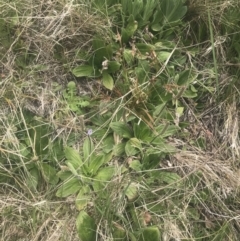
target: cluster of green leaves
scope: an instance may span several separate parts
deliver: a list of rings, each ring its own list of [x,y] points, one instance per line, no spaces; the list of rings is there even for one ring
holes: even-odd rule
[[[153,120],[165,107],[167,103],[176,109],[174,114],[178,116],[183,113],[183,106],[178,104],[178,99],[181,97],[193,98],[197,96],[197,91],[193,84],[197,76],[194,70],[190,67],[186,66],[187,56],[185,52],[181,50],[181,42],[174,42],[173,39],[176,38],[183,24],[181,20],[187,10],[182,1],[145,1],[144,0],[131,2],[127,1],[101,1],[94,3],[102,12],[107,11],[105,14],[113,18],[112,38],[106,40],[99,36],[95,37],[92,43],[93,50],[90,54],[82,53],[80,57],[84,56],[87,64],[75,67],[71,72],[77,77],[101,77],[103,85],[108,89],[113,91],[118,97],[122,96],[126,97],[126,106],[152,127],[156,124]],[[168,118],[173,114],[167,114]]]
[[[74,81],[70,81],[67,85],[67,88],[64,90],[63,95],[68,105],[68,108],[75,113],[79,115],[83,114],[84,113],[83,109],[86,107],[90,106],[90,99],[88,96],[84,96],[80,97],[77,93],[77,87],[75,82]]]
[[[95,37],[92,43],[92,50],[90,54],[82,53],[86,61],[83,65],[75,67],[72,72],[76,77],[101,78],[103,85],[119,98],[105,109],[100,108],[100,114],[96,114],[91,120],[92,136],[87,136],[79,153],[70,147],[65,147],[66,169],[60,171],[57,176],[63,181],[57,192],[57,197],[66,197],[76,193],[76,207],[79,211],[76,224],[80,240],[96,240],[97,232],[98,216],[108,221],[114,240],[146,240],[150,237],[154,240],[161,240],[161,231],[165,228],[160,225],[162,219],[154,220],[147,225],[138,206],[145,202],[148,211],[156,214],[160,217],[166,215],[177,216],[176,221],[180,227],[184,221],[177,211],[187,205],[186,214],[188,222],[194,221],[193,232],[194,238],[211,237],[224,237],[224,232],[229,229],[226,224],[226,229],[219,224],[207,231],[202,223],[201,202],[211,205],[213,194],[210,189],[201,187],[201,177],[191,176],[186,181],[173,171],[158,170],[159,166],[175,149],[167,143],[167,138],[177,133],[184,124],[180,122],[179,118],[185,110],[180,98],[197,98],[198,94],[195,84],[198,76],[193,67],[187,63],[188,57],[194,57],[194,52],[189,51],[187,56],[186,52],[180,48],[183,46],[181,40],[176,41],[177,35],[181,34],[182,18],[186,12],[186,6],[180,1],[96,1],[95,6],[113,20],[112,35],[110,39],[105,39],[99,36]],[[120,175],[128,177],[118,187],[121,191],[118,200],[126,199],[126,205],[123,212],[117,217],[117,211],[110,203],[111,191],[108,187],[113,180],[118,170],[112,164],[113,159],[124,160],[125,165],[121,166]],[[70,108],[75,112],[83,107],[86,100],[80,98],[68,87],[66,101],[74,103]],[[197,194],[187,197],[185,191],[186,186],[190,189],[199,189]],[[95,209],[94,215],[87,211],[92,202]],[[139,193],[139,184],[144,184],[145,192]],[[148,190],[149,186],[157,190],[154,194]],[[168,202],[156,202],[167,197]],[[109,205],[106,209],[102,203]],[[93,141],[99,144],[94,146]]]
[[[112,177],[114,173],[114,168],[109,166],[105,167],[106,163],[111,159],[111,155],[102,153],[98,154],[94,153],[94,146],[92,140],[88,137],[84,140],[83,149],[83,159],[77,151],[72,148],[68,147],[65,148],[65,153],[67,170],[61,170],[58,174],[59,178],[64,181],[63,185],[58,189],[57,196],[61,197],[65,197],[75,193],[79,191],[79,200],[77,197],[77,208],[80,210],[86,205],[89,200],[88,196],[84,197],[84,194],[91,193],[91,189],[95,192],[101,190],[103,183],[109,181]],[[79,201],[81,197],[84,201]]]
[[[121,175],[134,172],[138,181],[130,181],[130,184],[123,186],[124,195],[131,204],[139,197],[137,185],[143,180],[142,175],[149,170],[156,168],[163,159],[170,153],[175,152],[174,148],[167,144],[166,138],[176,133],[180,128],[174,124],[184,110],[178,100],[181,97],[191,98],[196,97],[197,92],[193,84],[197,76],[192,69],[185,66],[187,58],[180,48],[181,43],[172,41],[181,30],[182,20],[187,10],[182,1],[146,1],[142,0],[132,1],[113,1],[94,1],[95,8],[112,19],[112,37],[107,40],[99,36],[95,37],[92,43],[92,52],[79,54],[87,60],[83,65],[75,67],[71,72],[77,77],[97,78],[101,77],[103,85],[120,97],[120,101],[115,101],[104,111],[97,114],[91,119],[93,132],[92,137],[101,144],[97,155],[88,150],[86,146],[92,146],[91,139],[87,137],[83,146],[83,160],[71,149],[72,156],[68,153],[69,149],[66,149],[68,176],[61,172],[63,184],[56,195],[63,196],[78,192],[76,204],[80,212],[77,222],[78,232],[81,240],[96,240],[96,223],[83,209],[94,193],[98,192],[99,174],[102,178],[102,190],[106,181],[110,181],[113,175],[108,175],[108,168],[114,174],[114,170],[108,162],[114,158],[131,158],[129,165],[121,170]],[[156,241],[160,239],[160,229],[153,225],[149,226],[139,225],[135,206],[130,204],[125,208],[130,214],[134,228],[133,232],[122,227],[128,224],[113,217],[113,223],[118,225],[113,225],[113,235],[116,240],[144,240],[151,235]],[[169,184],[181,179],[176,173],[158,171],[158,175]],[[98,161],[97,171],[91,167]],[[125,99],[123,105],[121,96]],[[75,160],[73,156],[78,156]]]
[[[112,30],[114,34],[107,44],[105,39],[101,37],[96,37],[93,41],[92,45],[93,49],[92,53],[87,55],[82,54],[88,64],[79,66],[71,70],[76,77],[97,77],[101,76],[103,84],[106,88],[113,90],[114,84],[113,75],[118,78],[129,78],[128,73],[134,70],[134,67],[142,67],[141,60],[152,60],[152,64],[148,64],[150,68],[154,67],[156,74],[162,64],[171,54],[172,49],[164,44],[160,39],[172,39],[176,35],[181,23],[181,19],[185,14],[187,9],[180,0],[176,1],[145,1],[141,0],[135,1],[96,1],[95,3],[97,8],[104,12],[110,17],[114,17]],[[156,53],[151,59],[151,54]],[[150,70],[145,70],[148,75]]]
[[[77,193],[76,202],[76,208],[80,211],[76,222],[79,236],[81,240],[96,240],[96,224],[94,219],[88,215],[84,209],[93,201],[95,195],[99,195],[115,174],[115,167],[106,164],[112,159],[112,153],[107,154],[103,152],[97,153],[94,146],[93,142],[89,136],[87,136],[83,144],[82,156],[73,148],[67,147],[65,148],[66,164],[66,168],[64,168],[56,175],[62,180],[62,184],[59,188],[56,194],[59,197],[66,197],[73,194]],[[105,193],[105,197],[109,194]]]
[[[127,123],[119,122],[111,122],[109,131],[104,130],[106,135],[103,141],[100,149],[94,145],[93,140],[99,141],[99,135],[102,135],[98,131],[85,138],[82,149],[80,153],[69,147],[65,147],[66,166],[56,175],[63,181],[57,192],[57,197],[65,197],[77,193],[76,200],[76,208],[80,211],[76,223],[80,240],[95,240],[97,235],[96,230],[96,224],[97,220],[92,217],[85,211],[93,201],[96,206],[96,212],[104,218],[103,204],[98,205],[96,199],[104,200],[104,204],[109,203],[108,199],[111,192],[108,187],[117,173],[121,175],[129,175],[133,170],[138,181],[124,181],[121,185],[120,189],[124,191],[119,194],[119,196],[129,201],[125,211],[133,214],[130,215],[135,225],[135,230],[131,231],[123,228],[123,224],[127,225],[127,221],[119,220],[119,217],[114,216],[109,224],[112,228],[112,235],[117,240],[128,240],[127,237],[131,240],[142,240],[151,234],[159,239],[160,235],[160,230],[154,225],[147,227],[143,225],[138,226],[138,218],[135,217],[136,207],[132,204],[139,197],[138,188],[138,182],[143,181],[142,175],[149,170],[156,168],[164,157],[170,152],[174,152],[174,148],[166,144],[161,136],[155,136],[147,125],[143,123],[134,125],[133,130]],[[136,158],[129,163],[128,166],[122,166],[120,171],[111,163],[114,158],[121,158]],[[161,176],[162,181],[166,181],[172,183],[180,178],[177,174],[169,172],[158,172],[159,177]],[[169,126],[163,136],[171,135],[179,129],[173,126]]]
[[[160,217],[169,214],[176,217],[176,221],[180,226],[183,221],[179,211],[186,205],[185,211],[188,223],[194,221],[194,230],[195,238],[200,238],[207,235],[214,236],[217,229],[219,236],[223,231],[220,226],[216,226],[215,229],[205,231],[204,223],[202,223],[200,209],[202,202],[211,204],[213,194],[210,188],[203,188],[201,183],[202,175],[201,173],[190,175],[186,180],[173,171],[162,170],[158,168],[167,157],[168,154],[176,150],[165,142],[165,138],[174,134],[178,131],[178,127],[174,126],[161,126],[158,131],[163,135],[158,135],[152,131],[148,125],[142,122],[138,124],[133,116],[129,118],[127,123],[120,121],[111,121],[108,129],[98,130],[97,125],[97,120],[100,127],[103,120],[109,118],[108,114],[102,116],[102,121],[98,116],[94,122],[95,129],[91,135],[86,137],[83,144],[83,148],[79,152],[69,147],[65,148],[66,164],[57,175],[63,182],[57,192],[57,197],[66,197],[76,193],[76,207],[79,211],[76,223],[79,236],[81,240],[95,240],[97,236],[97,225],[100,220],[106,219],[110,227],[114,240],[146,240],[150,236],[160,241],[161,232],[164,227],[160,224],[162,219],[153,219],[150,224],[145,221],[144,214],[144,210],[155,214]],[[114,166],[112,160],[125,160],[121,168]],[[186,195],[186,186],[190,189],[198,190],[196,194],[192,195]],[[124,212],[118,213],[117,208],[121,204],[125,200]],[[118,174],[124,180],[117,184],[114,180]],[[105,135],[100,146],[98,148],[93,142],[99,143],[103,135]],[[157,200],[164,200],[167,196],[168,202],[162,202]],[[90,209],[94,209],[94,214],[86,211]],[[139,208],[144,202],[146,208]],[[111,195],[114,195],[115,202],[111,199]],[[127,228],[130,221],[131,229]],[[116,189],[121,191],[116,194]],[[144,187],[139,189],[139,185]]]
[[[229,222],[223,225],[220,221],[212,227],[205,227],[206,223],[203,219],[202,205],[209,206],[218,199],[212,189],[203,185],[201,172],[182,178],[168,162],[168,156],[176,150],[168,142],[168,137],[176,135],[186,124],[179,121],[185,107],[181,100],[198,98],[200,90],[195,88],[199,77],[194,68],[193,63],[189,64],[188,60],[195,57],[195,50],[191,48],[185,49],[186,39],[182,42],[184,23],[182,19],[188,11],[183,0],[96,0],[91,3],[94,10],[108,18],[112,25],[110,37],[94,36],[91,52],[77,53],[85,61],[83,65],[75,67],[72,72],[77,78],[92,79],[100,78],[104,87],[111,93],[111,100],[105,107],[105,102],[100,100],[98,108],[88,96],[78,96],[76,82],[70,81],[63,93],[68,109],[76,114],[87,117],[86,126],[90,130],[77,151],[69,143],[63,148],[62,140],[58,138],[51,140],[53,129],[43,118],[39,118],[28,112],[22,112],[12,121],[16,138],[14,142],[7,139],[1,142],[1,160],[0,183],[14,183],[18,186],[21,182],[20,178],[25,177],[25,182],[31,191],[36,191],[46,184],[57,189],[56,196],[61,199],[76,194],[75,206],[79,213],[76,222],[77,231],[81,241],[97,240],[97,231],[100,220],[107,221],[113,240],[133,241],[138,240],[160,240],[164,229],[164,217],[174,217],[174,223],[181,227],[191,226],[190,239],[209,240],[223,240],[230,232]],[[24,70],[33,57],[21,40],[11,45],[9,30],[17,34],[19,19],[13,14],[12,22],[7,23],[2,19],[0,23],[1,40],[6,48],[12,46],[13,50],[18,52],[17,65]],[[235,26],[227,25],[221,29],[223,35],[233,34],[238,23],[238,9],[231,9],[230,14],[225,13],[224,18],[230,22],[236,22]],[[239,45],[237,40],[240,34],[236,34],[229,46],[229,55],[233,53],[233,64],[239,60]],[[206,39],[207,25],[200,25],[198,42]],[[35,65],[33,71],[44,70],[45,65]],[[197,140],[195,144],[205,146],[204,140]],[[62,58],[60,51],[56,51],[60,61]],[[146,218],[145,213],[152,217],[150,221]],[[88,113],[89,108],[93,108],[93,112]],[[180,216],[183,209],[185,217]],[[59,163],[64,157],[65,163]],[[168,165],[165,170],[160,167]],[[202,85],[205,92],[207,87]]]

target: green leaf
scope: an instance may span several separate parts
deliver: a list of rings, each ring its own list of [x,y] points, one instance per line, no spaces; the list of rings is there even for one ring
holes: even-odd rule
[[[74,176],[78,176],[78,171],[80,170],[76,170],[72,164],[70,163],[72,162],[66,161],[66,165],[67,165],[70,171],[71,171]]]
[[[138,196],[138,184],[136,183],[132,183],[128,186],[127,187],[125,193],[126,197],[127,195],[128,201],[133,202]]]
[[[157,132],[160,133],[161,133],[161,138],[162,138],[166,137],[171,136],[177,133],[180,129],[178,126],[174,125],[168,125],[166,129],[166,124],[162,125],[164,124],[160,124],[156,129]]]
[[[112,151],[114,147],[114,139],[112,135],[107,136],[103,141],[103,145],[102,148],[105,153],[108,153]]]
[[[119,4],[115,4],[115,0],[111,1],[113,0],[110,0],[110,1],[109,5],[104,8],[105,11],[106,9],[106,14],[110,17],[114,16],[118,14],[119,14],[119,10],[121,10],[121,5]],[[104,1],[104,3],[102,3],[102,5],[105,4],[105,0],[97,0],[99,1],[94,1],[95,4],[100,2],[103,1]]]
[[[142,170],[142,165],[139,160],[133,160],[129,163],[129,167],[134,170],[137,171],[137,172]]]
[[[186,70],[185,70],[180,73],[178,79],[177,83],[179,86],[183,86],[188,85],[194,81],[195,81],[198,75],[199,74],[194,74],[193,75],[192,70],[188,70],[190,69]]]
[[[162,30],[163,26],[162,24],[158,23],[153,23],[151,26],[151,28],[153,31],[158,32]]]
[[[164,15],[163,15],[161,10],[158,7],[157,9],[153,15],[153,19],[151,23],[151,28],[152,30],[157,32],[161,31],[164,27],[163,23]]]
[[[77,210],[79,210],[79,211],[85,208],[90,201],[91,199],[91,194],[90,196],[91,191],[90,187],[87,185],[85,186],[83,186],[79,192],[76,198],[75,203]]]
[[[88,137],[84,140],[83,147],[83,151],[84,161],[87,161],[89,163],[91,160],[91,154],[93,153],[94,147],[93,143],[90,137]]]
[[[68,179],[73,177],[72,172],[68,170],[62,170],[58,172],[57,175],[62,181],[64,181]]]
[[[134,70],[135,73],[138,79],[138,83],[141,84],[146,83],[146,82],[150,77],[150,65],[148,61],[149,60],[142,59],[144,60],[138,59],[138,65]]]
[[[133,156],[139,152],[140,151],[142,151],[142,146],[140,141],[136,138],[132,138],[126,143],[125,150],[127,156]]]
[[[114,73],[120,69],[121,65],[119,62],[115,61],[108,61],[108,65],[107,72],[110,73]]]
[[[29,134],[34,144],[34,152],[41,158],[44,156],[42,155],[48,154],[49,150],[48,151],[49,139],[49,134],[51,131],[50,125],[42,122],[41,119],[35,119],[30,122]]]
[[[180,117],[183,115],[184,111],[184,107],[177,107],[176,110],[176,114]]]
[[[124,49],[123,56],[124,59],[128,65],[131,65],[132,64],[134,60],[133,51],[129,49]]]
[[[199,91],[192,85],[190,85],[190,90],[193,92],[197,93]]]
[[[158,1],[154,0],[147,0],[145,4],[144,5],[144,11],[142,19],[143,17],[143,21],[141,22],[141,26],[143,26],[149,23],[149,19],[152,17],[154,10],[158,3]]]
[[[114,82],[112,76],[105,71],[103,71],[102,78],[103,85],[107,88],[107,89],[112,90],[114,86]]]
[[[132,10],[132,14],[135,20],[136,19],[137,19],[142,11],[144,10],[144,5],[143,0],[136,0],[131,4],[133,5]]]
[[[78,105],[79,105],[84,108],[85,107],[89,106],[90,104],[90,102],[86,100],[79,100]]]
[[[150,226],[152,227],[147,227],[142,229],[141,232],[140,236],[138,240],[141,241],[145,241],[149,240],[149,237],[151,237],[151,241],[157,241],[161,240],[161,234],[158,227],[156,226]]]
[[[186,64],[187,58],[186,56],[174,56],[174,59],[170,62],[174,65],[183,66]]]
[[[90,62],[91,64],[100,68],[102,67],[102,62],[106,60],[110,60],[112,57],[113,53],[112,46],[110,45],[105,46],[105,40],[104,40],[100,37],[98,36],[94,38],[93,43],[93,48],[95,52],[94,51],[92,58],[91,56]]]
[[[189,89],[187,91],[186,89],[182,95],[184,97],[189,98],[193,98],[197,97],[197,93]]]
[[[154,51],[155,48],[154,45],[147,44],[143,43],[136,43],[136,46],[140,53],[144,55],[148,54],[146,53],[152,53],[150,52]]]
[[[158,53],[157,52],[157,57],[160,62],[164,62],[168,59],[171,54],[171,53],[166,51],[162,51]]]
[[[76,220],[76,224],[77,230],[78,235],[81,241],[96,241],[96,231],[97,227],[93,218],[89,216],[86,212],[82,210],[79,214]]]
[[[89,168],[88,168],[90,173],[93,175],[97,175],[96,174],[98,170],[105,162],[105,155],[100,155],[96,156],[93,156],[91,159],[91,160],[89,164]]]
[[[187,7],[183,5],[183,1],[181,0],[162,0],[161,3],[161,10],[164,16],[164,24],[167,24],[178,21],[185,15],[187,11]]]
[[[151,130],[144,122],[139,123],[141,124],[134,123],[134,128],[133,126],[134,132],[134,136],[140,140],[145,141],[149,141],[149,139],[150,139],[152,135],[152,131]]]
[[[168,184],[175,184],[181,180],[181,177],[177,174],[172,172],[162,171],[159,174],[159,179],[163,182],[167,183]]]
[[[31,151],[25,143],[19,143],[19,147],[20,153],[23,157],[27,157],[33,153]]]
[[[112,122],[110,125],[110,127],[115,133],[121,137],[127,138],[131,138],[132,136],[132,132],[129,126],[126,124],[122,122]]]
[[[67,85],[67,87],[68,91],[72,93],[72,94],[76,94],[77,89],[76,84],[74,81],[70,81]]]
[[[83,165],[82,159],[81,158],[78,152],[74,149],[70,147],[65,147],[64,153],[65,151],[65,156],[67,159],[70,164],[71,162],[71,165],[75,168],[73,169],[77,169]]]
[[[39,181],[39,172],[38,168],[35,167],[31,169],[28,172],[28,176],[26,180],[27,185],[32,191],[36,191],[37,190],[37,186]]]
[[[158,154],[148,154],[150,155],[145,155],[143,159],[143,170],[146,170],[153,169],[159,164],[161,160],[160,157],[162,157]]]
[[[138,140],[140,139],[138,139],[134,137],[135,138],[131,138],[129,141],[132,146],[140,150],[141,152],[142,148],[142,145],[140,141]]]
[[[87,65],[83,65],[81,66],[75,67],[72,71],[73,75],[75,75],[77,77],[93,77],[95,76],[94,72],[95,74],[95,68],[93,66]]]
[[[51,166],[50,165],[46,163],[42,163],[41,165],[41,169],[43,177],[44,177],[45,181],[51,184],[57,184],[59,180],[59,179],[56,174],[56,169]]]
[[[126,241],[128,240],[127,236],[126,231],[122,226],[114,222],[113,225],[113,234],[112,232],[113,240],[116,241]]]
[[[113,151],[113,155],[118,156],[122,156],[122,155],[125,151],[125,147],[126,143],[119,143],[115,145],[114,146]]]
[[[96,176],[94,177],[93,188],[95,192],[102,190],[103,190],[114,175],[115,173],[115,167],[106,167],[101,169],[100,169]]]
[[[115,167],[110,166],[112,167],[107,167],[101,168],[97,174],[94,178],[95,180],[104,181],[110,181],[113,176],[114,176],[115,172]]]
[[[121,33],[122,41],[123,43],[127,43],[134,34],[138,27],[138,22],[134,20],[134,16],[130,17],[128,25],[127,24],[126,28],[122,28]]]
[[[157,147],[155,148],[155,152],[158,153],[158,152],[161,153],[161,152],[164,153],[169,153],[176,152],[176,148],[172,145],[166,143],[161,136],[160,136],[156,138],[151,141],[151,143],[156,145]],[[149,149],[147,150],[151,152],[151,149]]]
[[[132,8],[133,8],[132,4],[133,5],[132,1],[121,0],[120,2],[122,7],[122,10],[123,14],[127,16],[128,15],[130,14],[128,13],[132,13]]]
[[[166,106],[166,103],[165,102],[163,103],[156,106],[155,105],[155,109],[153,115],[155,117],[161,117],[161,114],[163,114],[163,112]]]
[[[73,194],[74,194],[80,190],[82,186],[79,180],[75,178],[72,178],[72,179],[64,181],[64,182],[59,188],[56,194],[57,197],[67,197]]]

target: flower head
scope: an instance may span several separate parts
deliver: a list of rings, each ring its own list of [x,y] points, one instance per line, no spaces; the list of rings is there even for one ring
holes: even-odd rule
[[[87,132],[88,137],[89,136],[92,135],[93,132],[92,129],[89,129]]]

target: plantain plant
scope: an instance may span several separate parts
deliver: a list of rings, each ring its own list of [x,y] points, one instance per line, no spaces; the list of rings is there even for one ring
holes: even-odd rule
[[[57,174],[63,182],[56,195],[62,198],[77,193],[76,206],[79,212],[76,224],[80,240],[97,240],[98,213],[102,220],[107,220],[110,227],[113,240],[149,240],[161,240],[161,219],[148,222],[139,207],[145,205],[147,210],[161,217],[167,214],[176,217],[176,222],[182,223],[178,208],[183,209],[181,202],[186,203],[184,190],[186,186],[195,188],[199,185],[201,178],[196,181],[196,177],[189,177],[187,184],[178,174],[173,171],[159,169],[168,158],[168,154],[172,153],[176,150],[167,143],[167,137],[177,134],[184,123],[179,120],[185,109],[182,100],[197,98],[198,93],[195,87],[198,80],[198,75],[193,65],[189,66],[186,60],[195,56],[194,50],[187,53],[183,48],[183,44],[178,37],[184,26],[182,19],[186,15],[187,8],[181,0],[177,1],[171,0],[153,1],[137,0],[133,1],[121,0],[100,0],[94,2],[97,10],[111,18],[112,30],[110,37],[106,38],[97,35],[92,42],[92,50],[90,54],[83,53],[85,63],[72,69],[72,73],[79,78],[100,78],[103,85],[108,89],[109,97],[117,99],[105,107],[100,105],[98,111],[94,117],[90,119],[90,124],[93,129],[92,139],[88,136],[85,140],[80,154],[70,147],[65,148],[66,167]],[[121,166],[121,173],[124,179],[120,184],[119,195],[114,196],[123,206],[119,215],[117,202],[111,204],[111,191],[106,196],[103,190],[109,191],[109,183],[114,183],[114,176],[118,171],[110,164],[117,158],[125,164]],[[199,205],[199,200],[207,200],[210,196],[209,189],[201,189],[197,196],[188,200],[194,207]],[[200,212],[189,206],[186,211],[189,220],[200,221]],[[94,213],[87,212],[88,206],[94,203]],[[148,190],[148,185],[155,186],[157,191],[153,193]],[[174,194],[174,197],[165,202],[156,202],[157,199],[166,199]],[[141,184],[145,192],[138,191]],[[204,235],[199,234],[196,229],[196,238]],[[97,141],[97,147],[93,145],[93,140]]]
[[[158,51],[155,61],[163,61],[169,56],[171,52],[167,52],[162,49],[160,45],[162,44],[159,39],[173,38],[177,34],[177,30],[182,23],[181,20],[187,10],[186,6],[184,6],[181,0],[176,1],[170,0],[172,1],[146,1],[142,0],[132,1],[123,0],[121,1],[96,1],[96,8],[104,12],[107,8],[107,14],[113,17],[112,37],[107,41],[98,35],[92,42],[93,52],[89,55],[84,55],[87,64],[75,67],[71,72],[77,77],[101,77],[103,85],[108,89],[112,90],[114,86],[114,78],[129,78],[126,74],[126,72],[131,72],[134,66],[138,66],[141,59],[151,59],[151,55]],[[155,63],[155,69],[159,69],[160,63]],[[160,47],[153,46],[152,44],[156,44]]]
[[[150,0],[137,0],[133,1],[121,0],[102,0],[94,2],[96,10],[109,17],[112,21],[112,31],[109,38],[96,36],[92,43],[92,52],[79,54],[84,57],[84,63],[72,69],[72,73],[78,78],[86,77],[90,79],[100,78],[104,87],[111,91],[111,96],[119,98],[106,107],[99,106],[99,112],[91,120],[93,131],[92,137],[99,142],[100,149],[98,155],[89,136],[85,139],[81,156],[68,146],[65,150],[66,162],[66,170],[60,171],[58,175],[63,182],[57,193],[58,197],[65,197],[77,193],[76,206],[80,212],[77,224],[79,236],[82,240],[94,240],[96,236],[96,222],[90,214],[86,213],[87,204],[94,200],[95,195],[100,196],[106,201],[99,191],[107,188],[107,184],[112,178],[116,170],[108,163],[113,158],[124,158],[128,160],[126,166],[120,170],[127,176],[134,172],[135,176],[121,185],[123,196],[128,202],[124,209],[128,214],[133,227],[131,231],[126,229],[127,223],[124,219],[111,215],[110,222],[114,240],[146,240],[150,235],[153,240],[161,240],[161,229],[154,225],[143,225],[138,222],[141,218],[135,205],[136,200],[141,198],[138,192],[138,183],[160,180],[160,185],[166,184],[172,187],[165,191],[174,190],[174,184],[180,180],[180,176],[174,172],[160,171],[149,173],[152,169],[157,168],[169,153],[173,153],[175,149],[167,143],[166,138],[177,133],[181,126],[179,118],[185,109],[181,102],[181,98],[194,98],[198,95],[194,85],[198,76],[193,67],[187,67],[187,54],[181,48],[182,44],[180,40],[176,41],[184,26],[182,19],[188,10],[182,0],[164,0],[160,1]],[[101,212],[101,205],[96,212],[103,217],[109,218],[109,213]],[[85,237],[85,233],[91,235]],[[145,175],[150,178],[145,179]]]

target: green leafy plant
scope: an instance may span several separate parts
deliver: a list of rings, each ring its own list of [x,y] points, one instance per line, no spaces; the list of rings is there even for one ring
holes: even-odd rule
[[[59,197],[66,197],[71,195],[77,193],[76,202],[75,201],[76,207],[80,212],[77,221],[77,228],[79,236],[82,240],[95,240],[96,232],[96,225],[92,218],[84,211],[83,211],[86,207],[93,199],[94,195],[101,191],[108,183],[115,174],[115,167],[107,165],[112,157],[111,153],[107,154],[103,153],[96,154],[94,145],[89,135],[85,140],[83,144],[82,157],[78,152],[72,148],[68,147],[65,148],[66,168],[60,171],[57,175],[62,181],[62,183],[58,190],[56,194]]]
[[[63,170],[58,173],[58,175],[63,182],[57,193],[57,196],[62,197],[66,197],[72,194],[79,192],[79,197],[82,198],[84,193],[90,193],[90,189],[95,192],[99,191],[104,183],[110,180],[114,174],[114,167],[108,166],[107,167],[107,163],[111,160],[111,154],[107,154],[101,153],[98,154],[94,153],[94,147],[93,143],[91,139],[87,137],[84,142],[83,147],[83,160],[77,151],[72,148],[68,147],[65,148],[65,151],[67,170]],[[83,203],[77,199],[76,203],[79,210],[81,210],[87,203],[87,196]]]
[[[184,66],[187,59],[183,52],[178,49],[177,43],[171,40],[170,36],[177,36],[177,31],[182,24],[181,20],[185,14],[187,9],[181,1],[160,1],[162,2],[150,1],[140,1],[128,2],[130,1],[102,1],[95,5],[104,12],[104,8],[108,9],[110,15],[114,16],[113,20],[112,37],[106,41],[100,37],[96,37],[93,41],[93,51],[85,57],[88,64],[75,67],[71,72],[77,77],[97,77],[101,76],[103,85],[110,90],[118,97],[124,97],[126,107],[132,111],[137,117],[145,122],[152,129],[158,124],[156,120],[162,119],[162,116],[171,122],[179,123],[179,119],[185,108],[179,100],[181,98],[195,98],[198,92],[194,86],[197,78],[197,74],[193,68],[189,69]]]
[[[92,44],[93,48],[91,55],[86,57],[88,64],[75,67],[71,72],[77,77],[97,77],[101,76],[103,85],[108,89],[112,90],[114,86],[114,81],[113,76],[116,78],[120,78],[125,77],[129,83],[130,76],[125,72],[131,73],[133,70],[133,66],[142,59],[151,59],[151,55],[155,50],[154,46],[145,42],[157,43],[159,38],[166,34],[166,28],[168,36],[175,32],[174,25],[176,29],[181,23],[181,19],[185,14],[187,9],[182,3],[182,1],[161,1],[161,4],[156,1],[145,1],[141,0],[130,2],[125,0],[123,1],[107,1],[107,6],[104,6],[105,2],[106,1],[96,4],[98,8],[105,9],[112,9],[111,15],[114,16],[113,38],[107,43],[101,37],[97,37],[94,39]],[[160,52],[159,55],[160,61],[164,61],[164,53],[168,58],[171,53],[165,52]],[[145,29],[148,24],[153,32],[152,33]],[[158,67],[155,63],[155,68],[159,68]]]
[[[106,189],[110,181],[117,171],[114,166],[109,166],[109,162],[112,158],[121,157],[131,158],[139,155],[139,159],[128,160],[128,168],[122,169],[121,173],[126,175],[132,171],[143,173],[148,170],[156,167],[165,155],[175,151],[172,147],[167,144],[161,136],[157,136],[145,123],[133,124],[133,130],[127,123],[119,122],[111,122],[110,127],[109,134],[106,133],[101,145],[102,151],[97,152],[92,140],[97,136],[94,132],[85,138],[82,149],[81,154],[72,148],[68,147],[65,148],[66,166],[58,173],[58,177],[63,181],[56,194],[59,197],[66,197],[73,194],[77,194],[76,199],[76,207],[80,212],[81,217],[87,215],[82,213],[86,208],[89,203],[94,202],[96,207],[96,212],[103,217],[108,214],[101,210],[103,209],[95,199],[97,194],[97,199],[106,200],[103,202],[108,202],[109,194],[102,193],[101,190]],[[137,219],[132,216],[133,221],[136,226],[134,232],[129,232],[117,225],[113,230],[113,236],[125,238],[128,235],[140,238],[140,235],[144,241],[145,233],[152,232],[158,237],[160,231],[152,227],[142,227],[138,225]],[[139,176],[138,182],[132,181],[129,183],[125,181],[120,185],[123,190],[123,197],[127,199],[130,205],[139,197],[138,188],[138,183],[142,177]],[[177,175],[173,173],[162,172],[162,180],[170,184],[176,181]],[[174,134],[179,129],[169,125],[164,132],[160,129],[162,136],[166,136]],[[82,226],[78,223],[79,236],[85,235],[85,229],[91,229],[92,221],[90,227]],[[135,207],[131,205],[125,209],[127,210],[130,208],[132,213],[136,212]],[[119,142],[114,144],[114,137]],[[113,215],[112,219],[117,221]],[[88,215],[87,219],[91,219]]]
[[[84,108],[89,106],[90,104],[90,98],[87,96],[81,96],[77,95],[77,90],[76,83],[72,81],[70,81],[67,86],[67,89],[63,92],[63,96],[65,99],[69,107],[69,109],[79,115],[83,114],[83,110]]]
[[[112,90],[113,88],[114,83],[113,79],[111,75],[118,71],[120,68],[121,64],[117,61],[112,60],[113,56],[113,49],[111,45],[106,45],[102,39],[98,37],[96,37],[93,41],[93,47],[94,51],[92,55],[93,56],[90,56],[88,61],[89,65],[83,65],[76,67],[72,70],[72,73],[77,77],[97,77],[102,76],[102,81],[104,86],[108,89]]]
[[[130,163],[130,167],[139,171],[139,169],[145,170],[149,168],[153,168],[159,163],[161,159],[164,155],[169,153],[174,152],[174,148],[169,145],[164,141],[163,136],[172,135],[178,131],[178,128],[173,126],[168,126],[163,133],[159,126],[160,134],[153,133],[153,131],[146,124],[142,122],[138,124],[136,123],[133,124],[133,130],[129,125],[125,123],[119,122],[112,122],[110,125],[111,129],[113,130],[115,139],[123,140],[114,147],[116,155],[120,156],[124,154],[129,157],[134,156],[140,155],[142,164],[136,160]],[[153,156],[155,156],[158,161],[153,164]],[[150,155],[152,160],[152,165],[149,164]]]
[[[71,5],[64,1],[33,1],[30,9],[27,1],[10,0],[0,2],[2,17],[0,21],[1,63],[0,76],[1,88],[0,99],[2,103],[0,110],[0,192],[1,196],[0,219],[4,225],[0,232],[3,240],[48,240],[54,238],[60,240],[79,239],[83,241],[94,240],[120,240],[124,241],[149,240],[238,240],[239,226],[237,211],[239,207],[239,137],[238,133],[239,79],[239,2],[235,0],[230,1],[160,0],[86,0],[71,1]],[[81,95],[78,91],[82,84],[91,91],[91,97]],[[62,93],[62,81],[69,82]],[[72,211],[71,199],[77,207]],[[37,114],[41,102],[41,114]],[[76,228],[68,228],[75,222]],[[35,114],[24,110],[32,109]],[[50,80],[58,80],[57,85]],[[85,86],[84,80],[91,84]]]
[[[81,240],[82,241],[95,241],[96,239],[96,231],[97,227],[93,218],[90,217],[86,212],[82,210],[79,214],[76,220],[76,224],[78,235]]]

